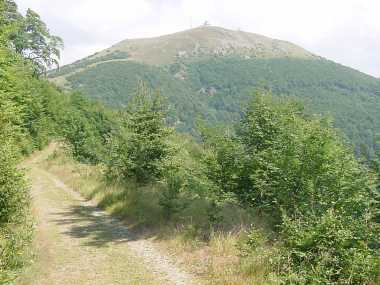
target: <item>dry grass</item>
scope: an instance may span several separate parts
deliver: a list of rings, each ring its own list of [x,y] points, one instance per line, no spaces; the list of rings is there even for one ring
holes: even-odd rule
[[[36,254],[35,262],[23,272],[13,284],[24,285],[49,285],[120,284],[167,284],[166,278],[170,278],[164,268],[160,266],[160,271],[151,270],[154,266],[147,266],[146,259],[133,248],[129,240],[128,232],[124,226],[116,223],[107,215],[95,209],[91,203],[85,203],[77,193],[73,193],[71,189],[59,179],[38,167],[32,166],[28,172],[31,183],[31,193],[33,197],[33,209],[36,222],[36,233],[33,246]],[[164,271],[163,275],[154,273]],[[154,254],[152,250],[148,252]],[[150,245],[144,244],[145,247]]]
[[[203,280],[205,284],[229,284],[233,285],[252,284],[278,284],[275,276],[269,276],[270,266],[269,262],[274,249],[262,247],[242,256],[241,245],[246,237],[246,231],[254,224],[265,232],[265,223],[260,223],[261,219],[254,218],[255,214],[234,206],[226,206],[222,211],[223,221],[223,227],[215,232],[208,230],[206,239],[203,235],[205,229],[202,225],[205,219],[202,202],[197,201],[189,207],[175,223],[166,220],[158,203],[159,195],[158,190],[153,186],[138,188],[133,184],[123,187],[115,185],[110,187],[103,180],[103,170],[101,166],[91,166],[77,163],[61,149],[57,151],[42,163],[44,168],[60,178],[63,182],[89,199],[94,199],[102,208],[111,213],[122,217],[139,232],[152,239],[164,251],[173,254],[178,262]]]
[[[175,62],[178,57],[184,58],[195,57],[205,55],[242,55],[263,58],[276,58],[289,57],[313,59],[314,55],[300,47],[288,42],[270,38],[256,34],[240,31],[230,30],[214,26],[202,26],[193,29],[153,38],[135,39],[128,39],[98,53],[93,57],[99,57],[117,51],[127,52],[132,60],[148,64],[155,65],[170,64]]]

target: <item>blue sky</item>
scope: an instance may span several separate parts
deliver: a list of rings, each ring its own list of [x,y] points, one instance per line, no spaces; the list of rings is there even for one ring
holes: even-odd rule
[[[98,51],[127,38],[149,37],[176,32],[200,25],[206,20],[215,25],[233,29],[238,29],[293,42],[317,54],[343,64],[380,78],[380,1],[376,0],[265,0],[128,0],[15,0],[23,12],[29,7],[40,14],[53,33],[62,37],[66,43],[61,63],[66,64]]]

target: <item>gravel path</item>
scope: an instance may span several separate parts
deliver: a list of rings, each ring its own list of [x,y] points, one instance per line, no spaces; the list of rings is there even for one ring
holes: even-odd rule
[[[101,210],[91,201],[87,201],[52,174],[38,167],[37,162],[48,155],[50,147],[31,159],[26,163],[32,186],[33,209],[37,222],[35,245],[37,252],[36,262],[19,278],[16,284],[25,285],[43,285],[68,284],[72,285],[93,284],[102,284],[106,285],[119,284],[196,284],[192,276],[177,267],[173,261],[173,257],[164,255],[156,249],[153,243],[148,240],[135,237],[128,231],[128,227],[120,221]]]

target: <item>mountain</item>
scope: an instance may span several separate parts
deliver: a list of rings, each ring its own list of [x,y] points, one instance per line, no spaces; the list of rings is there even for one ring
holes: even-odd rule
[[[194,29],[154,38],[125,40],[107,49],[69,65],[65,66],[49,75],[50,79],[62,88],[78,89],[92,98],[117,108],[124,107],[133,94],[139,80],[146,81],[152,88],[159,88],[170,104],[169,116],[172,123],[181,131],[191,131],[197,118],[202,118],[211,123],[233,123],[240,117],[243,104],[249,99],[249,93],[258,88],[270,89],[273,94],[281,96],[294,96],[304,101],[310,112],[333,117],[336,126],[341,128],[358,150],[363,144],[373,151],[375,144],[376,136],[380,131],[380,83],[378,79],[313,54],[302,48],[291,43],[241,31],[235,31],[212,26],[203,26]]]

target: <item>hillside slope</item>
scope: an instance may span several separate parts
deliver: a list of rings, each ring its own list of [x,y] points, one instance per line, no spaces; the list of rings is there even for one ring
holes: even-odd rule
[[[331,116],[348,137],[358,147],[362,144],[374,149],[376,135],[380,132],[380,81],[367,75],[319,57],[293,44],[254,34],[208,26],[204,26],[190,30],[156,38],[131,40],[125,40],[105,50],[63,68],[59,71],[51,74],[51,80],[64,87],[78,89],[92,98],[102,101],[113,107],[121,107],[125,105],[133,93],[139,80],[147,81],[151,87],[160,89],[171,105],[169,113],[172,122],[180,130],[191,131],[198,116],[212,123],[232,123],[240,117],[241,107],[248,99],[251,91],[257,88],[269,88],[275,95],[295,96],[303,100],[311,112]]]

